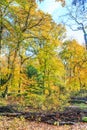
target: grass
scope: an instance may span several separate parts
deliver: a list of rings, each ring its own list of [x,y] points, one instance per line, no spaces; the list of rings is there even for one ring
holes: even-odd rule
[[[87,122],[87,117],[82,117],[82,121],[85,122]]]
[[[87,104],[83,103],[78,104],[76,103],[72,104],[77,107],[80,107],[78,108],[85,110],[83,109],[87,109]]]

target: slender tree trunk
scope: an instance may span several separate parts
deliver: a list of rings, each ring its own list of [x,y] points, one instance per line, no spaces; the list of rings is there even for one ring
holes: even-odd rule
[[[18,89],[18,93],[21,93],[21,72],[22,64],[20,64],[20,68],[19,75],[19,80]]]
[[[47,63],[46,58],[44,62],[44,66],[43,77],[43,85],[42,83],[43,87],[43,94],[45,94],[45,89],[46,77],[46,73]]]
[[[2,12],[0,8],[0,55],[1,53],[2,44],[1,46],[2,39],[2,33],[3,29],[2,16]]]
[[[85,33],[84,32],[84,37],[86,50],[87,50],[87,34]]]
[[[6,86],[4,92],[2,93],[2,97],[7,99],[8,87],[9,86]]]
[[[3,30],[2,19],[2,12],[0,8],[0,86],[1,84],[2,79],[1,68],[1,61],[2,63],[1,58],[1,54],[2,42],[2,34]]]
[[[48,78],[48,89],[49,93],[47,97],[51,95],[51,91],[50,84],[50,70],[48,70],[48,76],[47,74]]]

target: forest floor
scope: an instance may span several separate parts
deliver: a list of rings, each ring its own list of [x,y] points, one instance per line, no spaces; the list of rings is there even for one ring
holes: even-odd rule
[[[77,107],[69,107],[64,110],[65,111],[59,112],[50,112],[52,113],[48,112],[19,112],[11,106],[4,106],[2,107],[1,105],[0,110],[0,130],[87,130],[87,123],[82,121],[82,117],[87,117],[87,110],[85,109],[80,109]]]
[[[0,119],[0,130],[87,130],[87,123],[77,123],[73,125],[66,125],[60,126],[50,125],[46,123],[43,123],[34,121],[30,122],[32,121],[28,121],[23,119],[16,118],[12,119],[11,118],[3,117],[4,118]]]
[[[66,107],[64,111],[58,111],[54,112],[50,111],[49,112],[36,110],[31,110],[33,109],[29,107],[19,110],[18,111],[17,106],[8,105],[4,106],[0,106],[0,130],[87,130],[87,118],[84,122],[83,119],[85,117],[87,117],[87,108],[87,103],[83,104],[80,103],[79,105],[75,104],[68,107]],[[81,101],[83,101],[82,98]],[[77,100],[76,98],[75,100]]]

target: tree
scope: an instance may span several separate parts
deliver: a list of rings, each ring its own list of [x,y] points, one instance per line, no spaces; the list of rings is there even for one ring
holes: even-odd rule
[[[87,2],[87,0],[76,0],[78,1],[73,0],[72,5],[73,5],[78,8],[79,7],[80,8],[79,12],[80,10],[80,14],[81,16],[81,12],[84,17],[85,24],[83,21],[80,23],[77,21],[77,23],[81,26],[80,29],[82,29],[82,30],[84,34],[84,38],[86,46],[86,50],[87,48],[87,34],[86,30],[87,26],[87,23],[85,15],[87,12],[86,6]],[[83,20],[83,17],[82,18]],[[76,21],[76,20],[75,19],[75,21]],[[79,28],[78,27],[78,29],[79,29]]]
[[[63,34],[65,30],[61,25],[56,25],[55,23],[51,23],[51,30],[48,30],[48,28],[46,28],[47,32],[44,33],[41,29],[40,31],[40,35],[41,33],[42,38],[41,40],[37,40],[33,43],[35,44],[34,47],[35,47],[34,50],[36,54],[36,57],[34,57],[33,62],[32,64],[37,68],[38,72],[38,74],[36,80],[36,84],[31,84],[33,85],[29,87],[30,93],[33,92],[34,96],[36,95],[36,97],[43,97],[39,100],[39,104],[42,100],[41,107],[52,108],[54,109],[58,107],[62,106],[65,101],[67,96],[67,93],[64,97],[63,94],[65,91],[66,93],[66,90],[64,82],[64,77],[63,79],[64,73],[64,68],[63,64],[58,56],[58,54],[57,50],[60,44],[60,40],[58,39],[61,39]],[[31,94],[29,94],[30,96],[31,98]],[[57,101],[56,99],[57,97]],[[62,103],[61,101],[62,99]]]
[[[39,30],[43,25],[47,27],[44,23],[46,22],[44,21],[49,21],[50,19],[50,17],[39,10],[37,12],[37,6],[35,2],[31,1],[25,0],[25,2],[17,0],[13,1],[7,1],[5,0],[0,3],[1,15],[0,19],[1,18],[0,22],[1,26],[0,27],[3,27],[0,32],[1,40],[0,38],[1,43],[0,47],[1,53],[1,66],[2,68],[3,62],[2,64],[4,58],[6,58],[6,66],[5,66],[7,70],[6,73],[3,73],[3,69],[1,68],[1,84],[0,85],[3,86],[7,85],[11,80],[11,79],[13,80],[16,67],[16,63],[17,65],[19,61],[20,66],[19,68],[19,72],[21,75],[21,70],[23,66],[24,62],[26,62],[30,57],[30,55],[27,55],[26,52],[26,50],[28,54],[28,48],[30,48],[30,45],[31,39],[39,39],[40,37],[38,31],[39,33]],[[17,86],[17,84],[13,83]],[[20,87],[20,82],[19,85]]]
[[[86,87],[87,83],[86,77],[87,57],[86,51],[84,51],[84,48],[78,45],[76,41],[69,41],[63,42],[65,35],[65,27],[60,24],[58,25],[53,21],[50,15],[45,14],[41,11],[37,9],[37,5],[35,1],[29,0],[19,0],[11,1],[5,0],[0,3],[2,15],[0,22],[3,27],[0,32],[1,36],[1,58],[0,56],[1,64],[1,73],[0,78],[1,82],[0,87],[0,92],[4,98],[9,94],[13,99],[14,94],[14,99],[20,102],[19,98],[23,99],[23,103],[36,107],[50,109],[56,109],[66,105],[71,91],[76,91],[84,86]],[[75,84],[76,88],[74,89]]]
[[[51,99],[51,96],[53,96],[53,103],[56,102],[57,105],[59,105],[59,98],[62,94],[62,91],[59,93],[57,102],[55,99],[55,93],[59,92],[60,86],[61,86],[62,78],[63,73],[59,72],[63,70],[63,65],[57,55],[57,48],[59,44],[63,37],[63,33],[65,32],[65,28],[64,27],[53,22],[53,21],[50,15],[46,14],[39,10],[37,10],[37,6],[35,2],[26,0],[24,1],[15,0],[14,2],[5,0],[4,1],[0,3],[1,7],[2,15],[2,21],[3,19],[2,25],[3,25],[1,44],[1,76],[0,93],[1,91],[3,97],[6,97],[8,93],[15,93],[19,95],[27,95],[24,93],[27,93],[29,97],[32,97],[32,95],[38,97],[44,97],[45,101],[47,96]],[[26,73],[26,69],[27,68],[27,75]],[[54,86],[54,89],[51,88]],[[35,74],[36,72],[37,70],[37,74]],[[60,66],[60,68],[57,67]],[[52,63],[54,62],[55,64]],[[28,69],[27,66],[29,67]],[[38,99],[37,97],[36,100]]]
[[[63,24],[65,24],[65,25],[70,27],[70,29],[74,30],[72,31],[77,31],[82,30],[84,36],[85,46],[87,50],[87,23],[86,12],[87,14],[86,5],[87,1],[85,0],[73,0],[71,4],[72,5],[66,5],[67,12],[63,17],[62,15],[63,19]]]
[[[85,6],[85,2],[86,4],[87,0],[74,0],[72,1],[72,5],[78,6],[76,5],[79,5],[77,4],[82,5],[84,11],[85,8],[86,10]]]
[[[77,92],[81,90],[86,90],[87,83],[86,76],[87,60],[87,53],[84,48],[85,47],[80,46],[75,40],[71,41],[68,41],[64,43],[62,47],[62,52],[61,50],[60,55],[64,64],[66,72],[65,78],[66,86],[68,86],[67,89],[69,86],[69,92],[70,90],[72,94],[72,92]]]

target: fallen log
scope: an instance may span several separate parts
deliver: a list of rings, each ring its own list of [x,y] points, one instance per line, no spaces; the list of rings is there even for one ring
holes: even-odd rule
[[[4,116],[11,117],[19,117],[23,115],[20,113],[0,113],[0,116]]]
[[[72,122],[68,121],[69,122],[59,122],[59,125],[74,125],[75,123],[76,122]]]

